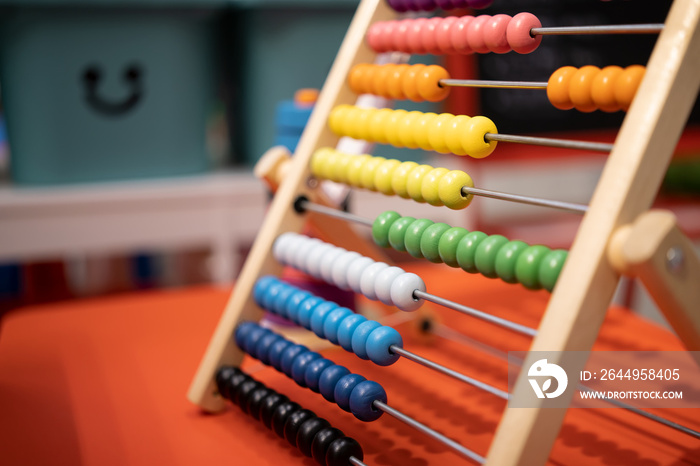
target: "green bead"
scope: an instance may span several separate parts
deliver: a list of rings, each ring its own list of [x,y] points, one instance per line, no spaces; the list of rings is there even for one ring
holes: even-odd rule
[[[459,267],[457,260],[457,246],[462,238],[469,233],[466,229],[459,227],[452,227],[443,233],[440,239],[438,246],[440,257],[442,261],[451,267]]]
[[[522,252],[524,250],[528,247],[527,243],[520,241],[510,241],[501,247],[496,257],[495,271],[498,276],[507,283],[518,283],[515,271],[517,259]]]
[[[564,250],[554,250],[545,255],[540,264],[538,272],[539,281],[542,287],[548,291],[552,291],[568,255],[568,251]]]
[[[481,274],[489,278],[494,278],[498,277],[496,270],[496,258],[501,247],[508,243],[508,239],[500,235],[491,235],[483,240],[476,249],[475,258],[475,263],[476,267]]]
[[[401,215],[394,211],[387,211],[377,216],[372,226],[372,237],[376,244],[382,247],[389,247],[388,235],[390,227],[397,219],[401,218]]]
[[[410,224],[414,222],[416,218],[410,217],[401,217],[392,224],[389,230],[388,237],[389,243],[393,249],[402,252],[406,252],[405,239],[406,232]]]
[[[551,251],[545,246],[539,245],[535,245],[527,248],[522,252],[517,261],[516,266],[516,276],[519,282],[526,287],[533,290],[542,288],[540,283],[538,274],[540,264],[545,256]]]
[[[421,238],[425,230],[434,223],[428,219],[419,219],[410,224],[405,235],[405,243],[406,251],[412,256],[416,258],[422,258],[421,247],[420,249]]]
[[[422,255],[431,262],[436,263],[441,263],[442,261],[439,252],[439,242],[442,235],[452,227],[444,223],[436,223],[426,228],[421,237],[420,246]]]
[[[458,243],[456,251],[456,257],[459,267],[470,273],[478,273],[475,263],[475,254],[478,246],[488,235],[479,231],[473,231],[464,236]]]

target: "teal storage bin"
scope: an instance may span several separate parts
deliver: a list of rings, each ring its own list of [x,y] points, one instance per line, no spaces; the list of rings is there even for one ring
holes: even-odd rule
[[[213,0],[192,2],[155,0],[145,1],[103,1],[82,2],[25,0],[12,2],[0,0],[0,85],[10,147],[11,177],[16,184],[41,185],[196,174],[206,171],[210,165],[206,147],[206,126],[209,113],[214,107],[214,68],[213,29],[217,10],[226,2]]]

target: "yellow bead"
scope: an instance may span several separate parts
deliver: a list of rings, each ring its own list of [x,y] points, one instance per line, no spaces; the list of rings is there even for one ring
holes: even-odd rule
[[[387,195],[393,195],[394,193],[392,186],[393,171],[402,163],[398,160],[394,159],[389,159],[379,164],[375,172],[374,181],[375,190]]]
[[[445,154],[450,152],[446,142],[446,138],[447,128],[454,118],[454,115],[448,113],[444,113],[437,116],[432,122],[428,130],[428,138],[433,151]]]
[[[365,163],[372,158],[370,155],[360,155],[352,158],[351,162],[349,163],[346,177],[347,183],[351,186],[357,187],[361,187],[361,177]]]
[[[415,121],[414,134],[414,139],[417,146],[423,150],[432,151],[432,146],[429,140],[429,131],[433,121],[438,115],[430,112],[429,113],[425,113]]]
[[[331,112],[329,116],[329,122],[328,120],[329,127],[335,134],[342,135],[342,128],[347,117],[348,112],[351,107],[350,105],[341,105],[335,107]]]
[[[347,183],[347,173],[349,165],[352,160],[355,156],[350,154],[346,154],[341,152],[335,151],[338,155],[334,167],[330,168],[330,175],[332,180],[341,183]]]
[[[387,143],[385,136],[385,132],[386,122],[393,112],[391,109],[385,108],[373,111],[370,118],[369,133],[368,140],[383,144]]]
[[[387,159],[380,157],[370,157],[363,165],[360,177],[360,186],[366,189],[376,191],[376,188],[374,184],[374,178],[376,170],[379,165]]]
[[[401,145],[403,147],[414,149],[419,148],[415,141],[414,132],[417,119],[421,117],[424,113],[417,111],[411,111],[406,114],[399,125],[398,134]]]
[[[468,125],[471,118],[465,115],[459,115],[454,117],[445,129],[444,133],[445,139],[445,143],[450,152],[456,155],[463,156],[467,154],[462,146],[461,139],[462,135],[468,131]]]
[[[338,152],[330,148],[326,153],[324,162],[320,168],[321,168],[320,176],[325,179],[332,180],[333,178],[333,172],[334,168],[337,163],[338,159]]]
[[[456,210],[466,208],[471,202],[473,195],[470,194],[466,196],[462,196],[461,188],[465,186],[474,187],[473,181],[468,174],[460,170],[451,170],[440,179],[438,190],[440,199],[448,208]]]
[[[340,128],[340,135],[349,137],[356,138],[355,134],[357,130],[359,113],[361,109],[357,107],[353,106],[349,106],[347,112]]]
[[[326,158],[326,154],[329,148],[321,148],[314,152],[312,156],[310,164],[310,168],[312,175],[320,178],[323,171],[323,166],[325,162]]]
[[[394,110],[391,115],[388,119],[384,130],[387,143],[392,145],[396,147],[402,147],[401,144],[399,134],[400,125],[404,117],[408,113],[404,110],[400,109],[398,110]]]
[[[468,126],[468,130],[462,136],[462,146],[466,154],[474,158],[483,158],[491,154],[497,145],[496,141],[486,141],[484,136],[488,133],[497,134],[497,130],[495,125],[489,118],[482,116],[477,116],[470,119]]]
[[[402,163],[394,169],[392,179],[392,190],[399,196],[406,199],[410,198],[407,189],[407,179],[411,171],[419,165],[415,162],[411,161],[407,161]]]
[[[421,192],[424,200],[431,205],[436,206],[442,206],[443,204],[439,195],[439,182],[444,175],[450,171],[447,168],[439,167],[431,170],[424,176],[421,185]]]
[[[434,168],[428,165],[419,165],[409,172],[407,177],[406,190],[410,198],[418,202],[425,202],[422,195],[422,181],[426,174]]]

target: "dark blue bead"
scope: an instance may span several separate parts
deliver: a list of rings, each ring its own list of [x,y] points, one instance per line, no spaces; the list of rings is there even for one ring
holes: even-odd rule
[[[343,366],[337,365],[332,365],[324,370],[319,379],[319,391],[325,399],[331,402],[335,402],[334,391],[339,380],[351,372]]]
[[[362,323],[368,320],[360,314],[352,314],[341,321],[338,330],[338,343],[347,351],[352,352],[352,337],[357,327]]]
[[[309,329],[310,319],[316,307],[326,302],[324,299],[314,296],[303,301],[298,308],[293,321],[305,328]]]
[[[253,328],[252,328],[248,334],[244,344],[245,350],[248,354],[257,359],[258,358],[256,349],[259,339],[265,335],[270,333],[270,331],[257,325]]]
[[[402,338],[398,331],[388,326],[382,326],[372,331],[367,338],[365,346],[367,354],[370,360],[378,365],[385,366],[391,365],[399,359],[399,354],[391,352],[389,348],[393,345],[402,348],[403,344]]]
[[[363,381],[367,381],[364,377],[358,374],[350,373],[350,374],[343,376],[337,383],[334,390],[334,398],[339,407],[344,410],[350,412],[350,407],[349,402],[351,394],[356,385]]]
[[[248,321],[239,324],[236,328],[234,334],[234,338],[237,345],[241,350],[246,351],[245,345],[245,341],[250,331],[257,326],[255,323]]]
[[[280,363],[281,363],[282,354],[289,346],[293,345],[293,343],[283,338],[281,338],[273,343],[270,349],[268,354],[268,358],[270,365],[279,371],[282,371]]]
[[[292,344],[284,350],[281,357],[280,364],[280,368],[283,373],[291,377],[291,371],[293,362],[296,357],[302,353],[310,351],[304,345]]]
[[[258,340],[255,351],[257,355],[256,357],[262,362],[267,365],[270,365],[269,354],[270,349],[273,344],[283,338],[281,336],[271,332],[265,335]]]
[[[306,299],[313,295],[307,291],[296,289],[295,293],[292,294],[287,300],[285,304],[285,308],[282,312],[284,317],[290,320],[295,321],[291,316],[293,312],[296,316],[296,311],[299,305]]]
[[[330,301],[326,301],[326,302],[319,305],[315,308],[311,316],[309,326],[308,328],[321,338],[324,338],[323,328],[325,319],[332,311],[336,310],[339,306],[335,303]]]
[[[319,380],[324,370],[330,366],[335,364],[329,360],[324,358],[320,358],[313,361],[307,366],[304,376],[306,386],[316,393],[320,393],[319,386]]]
[[[366,349],[366,341],[372,331],[381,326],[377,321],[368,321],[361,323],[355,330],[352,336],[352,349],[355,354],[362,359],[369,359]]]
[[[376,382],[372,381],[362,381],[355,386],[351,393],[349,402],[350,410],[355,417],[365,422],[377,420],[384,412],[373,406],[374,401],[379,401],[383,403],[387,403],[387,396],[383,387]]]
[[[256,282],[253,292],[253,296],[256,303],[261,307],[263,306],[263,298],[272,284],[279,281],[276,277],[268,275],[260,278]]]
[[[323,326],[323,337],[335,344],[338,344],[338,332],[340,324],[345,318],[353,314],[351,310],[345,307],[339,307],[331,312],[325,319]]]
[[[308,351],[308,352],[300,354],[295,358],[292,364],[291,372],[291,376],[297,384],[303,387],[306,387],[305,375],[308,365],[313,361],[322,357],[320,354],[312,351]]]

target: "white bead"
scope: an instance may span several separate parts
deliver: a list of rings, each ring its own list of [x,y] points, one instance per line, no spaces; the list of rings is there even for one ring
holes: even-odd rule
[[[293,261],[294,251],[301,246],[303,240],[303,236],[296,234],[292,234],[294,235],[289,235],[287,240],[283,242],[284,247],[281,251],[280,256],[280,262],[286,265],[292,265]]]
[[[319,266],[320,274],[320,278],[329,283],[333,283],[332,270],[333,264],[338,257],[346,251],[346,249],[340,247],[336,247],[333,249],[329,250],[327,254],[322,257],[320,267]]]
[[[389,267],[389,265],[383,262],[377,262],[367,267],[363,272],[360,281],[360,285],[361,293],[368,298],[374,300],[378,300],[375,291],[375,282],[378,274],[383,270]]]
[[[330,251],[336,248],[335,246],[325,242],[319,245],[318,245],[310,252],[305,261],[305,271],[310,275],[318,279],[322,278],[320,272],[321,259]]]
[[[375,263],[374,259],[364,256],[362,256],[352,261],[349,266],[347,272],[347,281],[349,288],[353,290],[356,293],[361,293],[360,283],[362,274],[366,268]]]
[[[353,261],[361,256],[360,254],[354,251],[348,251],[337,258],[332,267],[332,278],[335,285],[341,289],[345,290],[349,290],[347,279],[347,272],[350,265]]]
[[[391,297],[391,288],[393,283],[396,278],[405,273],[404,269],[394,266],[392,266],[379,273],[375,282],[375,292],[378,299],[383,303],[389,305],[393,304]]]
[[[305,261],[309,254],[311,250],[321,243],[321,240],[314,238],[310,238],[302,235],[303,240],[298,248],[293,251],[293,261],[289,264],[301,271],[304,267]]]
[[[278,262],[283,263],[284,252],[288,249],[288,244],[292,239],[295,234],[290,232],[286,232],[276,238],[275,242],[273,244],[273,255]]]
[[[417,275],[413,273],[404,273],[393,281],[391,288],[391,299],[396,307],[404,311],[414,311],[420,307],[423,303],[423,299],[414,299],[413,294],[414,290],[426,291],[426,287],[424,281]]]

